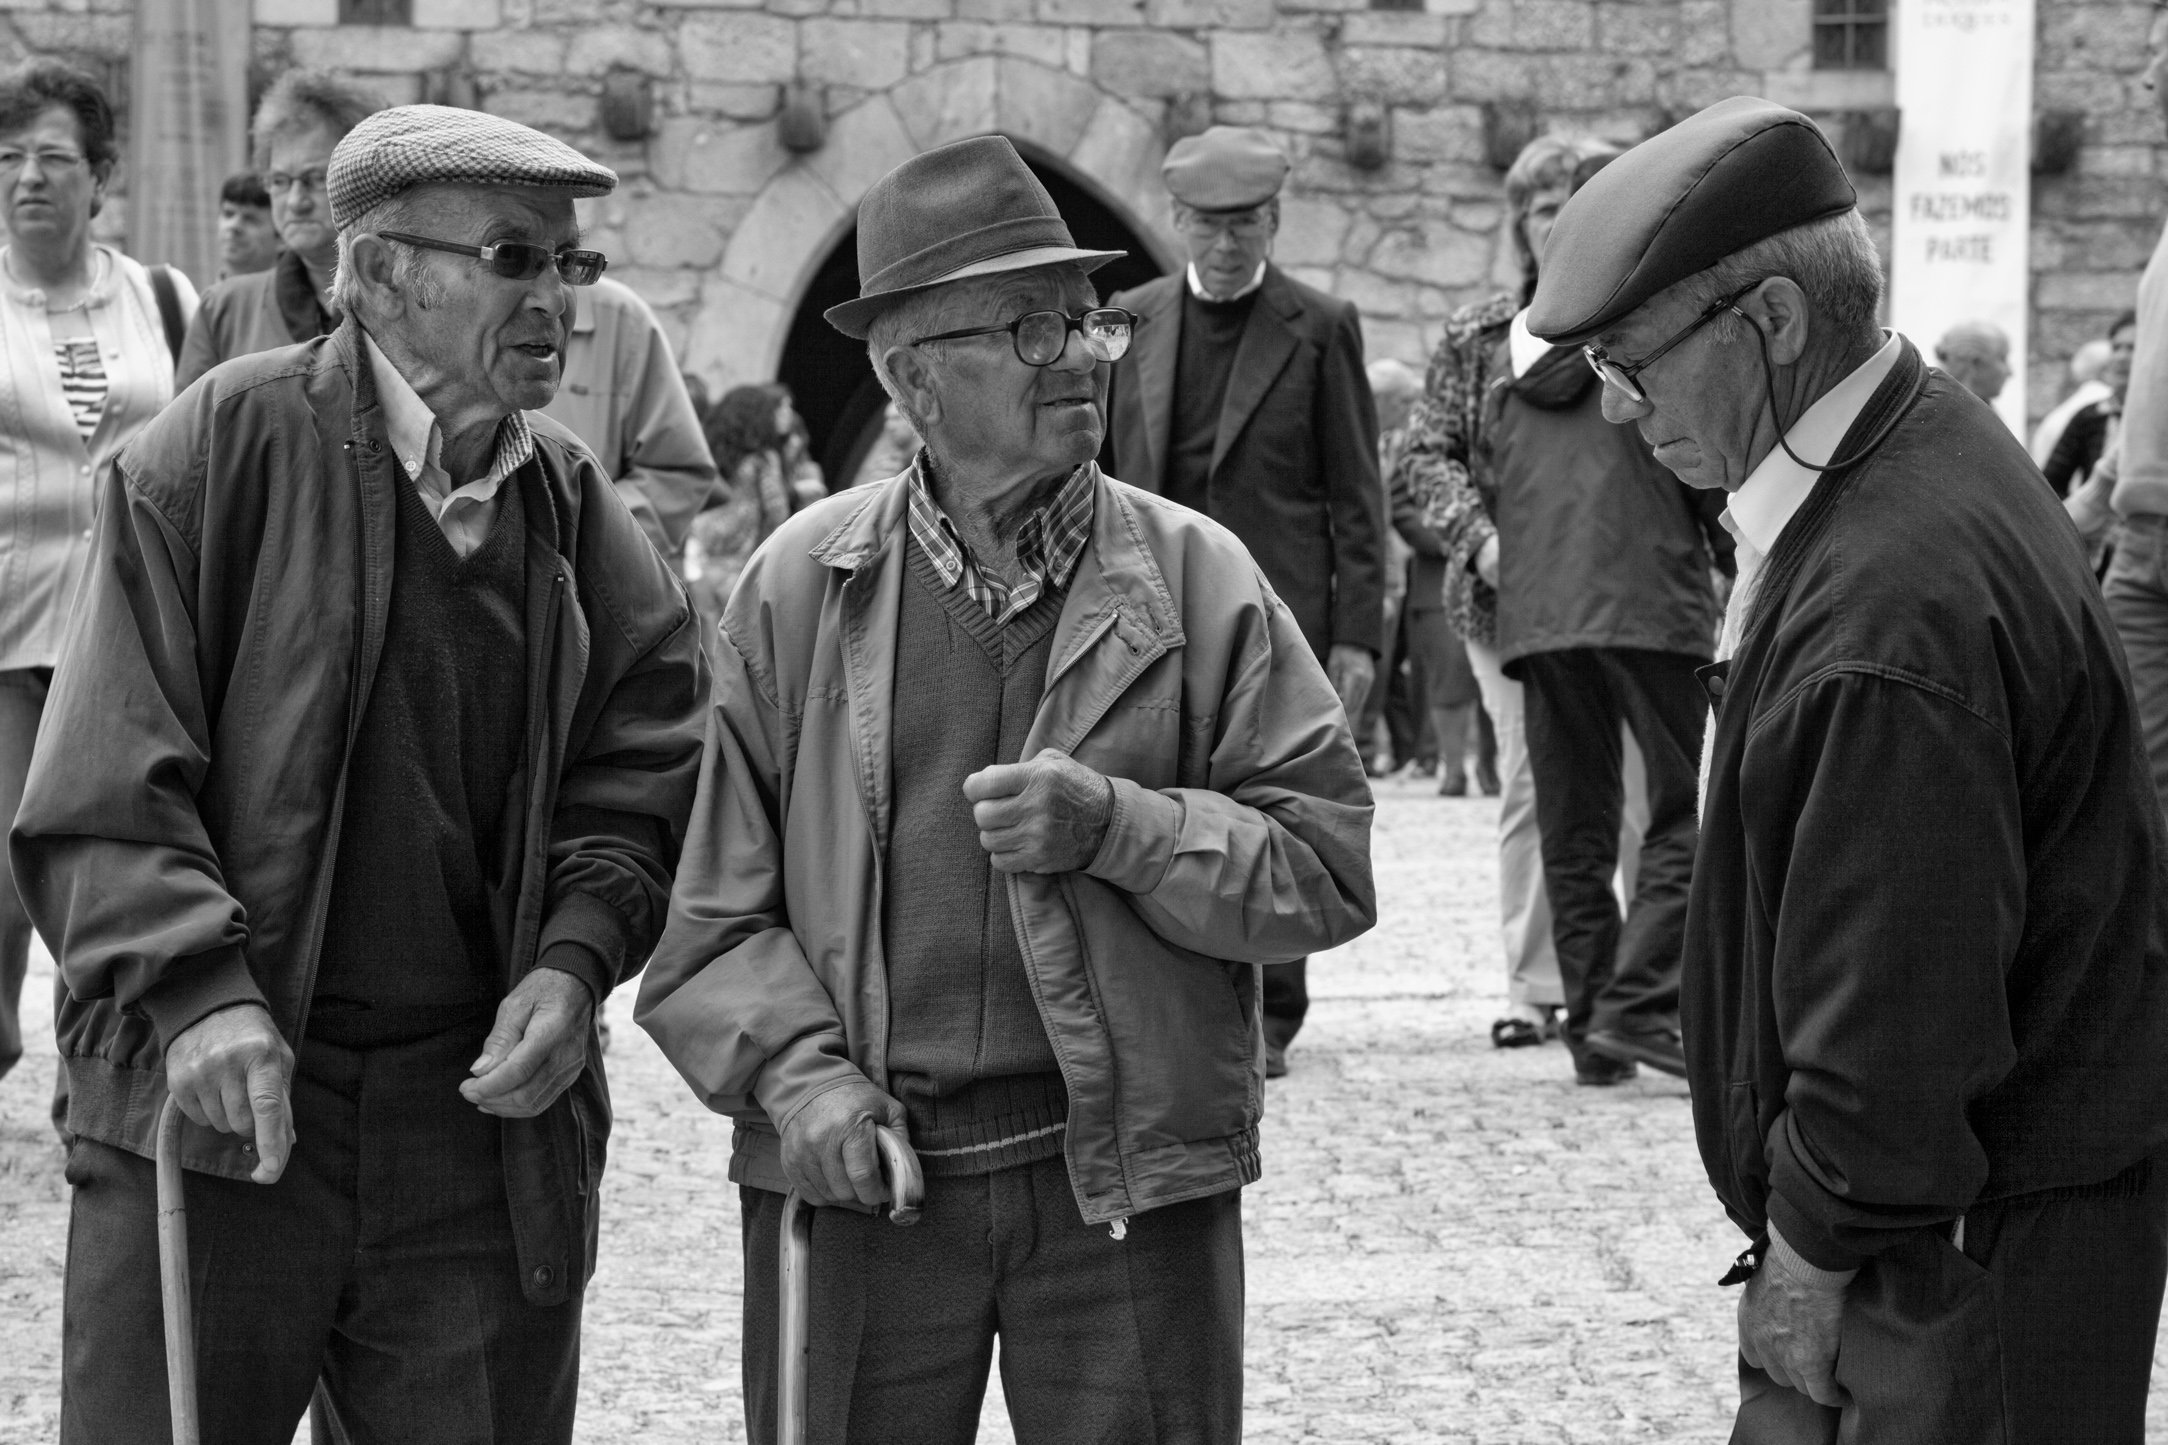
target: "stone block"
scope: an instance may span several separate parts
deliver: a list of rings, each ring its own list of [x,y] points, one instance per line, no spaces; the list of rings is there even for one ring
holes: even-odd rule
[[[1436,48],[1445,46],[1452,21],[1447,15],[1418,11],[1367,10],[1351,12],[1342,21],[1340,40],[1345,45],[1376,46],[1422,46]]]
[[[673,189],[712,194],[752,195],[759,192],[790,163],[791,155],[778,142],[775,124],[724,125],[687,116],[666,119],[649,145],[649,166],[658,183]]]
[[[1373,98],[1391,104],[1428,105],[1444,99],[1447,91],[1447,69],[1444,54],[1437,50],[1408,47],[1345,47],[1339,54],[1339,77],[1347,95]]]
[[[602,75],[615,66],[625,66],[655,77],[668,77],[675,68],[675,51],[669,36],[660,31],[626,26],[603,26],[575,32],[571,39],[564,68],[575,75]]]
[[[854,212],[808,170],[794,168],[779,175],[761,194],[733,232],[720,269],[723,280],[781,302],[796,298],[807,274],[820,264],[837,238],[854,220]]]
[[[868,90],[884,90],[909,74],[909,26],[905,22],[817,18],[804,21],[800,29],[800,73],[809,81],[852,86]]]
[[[1091,76],[1102,87],[1117,94],[1161,97],[1210,87],[1211,63],[1207,48],[1198,41],[1161,30],[1138,29],[1098,31],[1092,39]]]
[[[416,29],[488,30],[496,28],[502,21],[500,0],[411,0],[411,22]]]
[[[1674,56],[1682,66],[1719,66],[1733,63],[1729,6],[1722,0],[1682,0],[1677,12],[1677,45]]]
[[[1598,31],[1597,46],[1606,55],[1633,54],[1671,54],[1676,50],[1680,32],[1679,18],[1669,10],[1649,5],[1614,4],[1603,5],[1597,12]]]
[[[1366,315],[1363,319],[1366,358],[1370,360],[1396,359],[1411,367],[1420,375],[1427,363],[1429,330],[1419,322],[1400,318]]]
[[[1150,219],[1167,216],[1166,194],[1159,174],[1165,151],[1157,127],[1122,102],[1108,97],[1095,110],[1083,136],[1069,153],[1070,164],[1101,184],[1135,216]]]
[[[680,354],[682,366],[704,378],[712,396],[719,396],[734,386],[771,380],[789,320],[785,302],[713,275],[705,281]]]
[[[1274,0],[1145,0],[1146,23],[1156,27],[1179,29],[1265,29],[1275,22]]]
[[[10,22],[23,46],[37,53],[66,52],[116,59],[130,55],[132,42],[132,23],[129,15],[65,13],[46,10],[24,10],[11,13]]]
[[[1351,226],[1352,218],[1344,207],[1332,201],[1318,198],[1286,196],[1282,198],[1280,224],[1274,247],[1274,257],[1281,264],[1330,266],[1340,259],[1342,242]]]
[[[664,10],[756,10],[762,8],[763,0],[646,0],[656,8]]]
[[[1090,74],[1093,33],[1088,27],[1071,26],[1064,29],[1064,67],[1069,73],[1081,77]]]
[[[1214,123],[1224,125],[1264,125],[1269,118],[1270,106],[1266,101],[1233,101],[1221,100],[1214,105],[1211,118]]]
[[[2134,270],[2119,272],[2066,272],[2037,274],[2033,304],[2040,310],[2118,312],[2134,305],[2140,273]]]
[[[988,133],[996,128],[996,67],[994,57],[980,57],[936,66],[895,87],[890,97],[910,136],[921,150],[953,140]]]
[[[354,80],[370,89],[388,105],[402,105],[418,103],[422,98],[422,76],[418,73],[377,73],[357,71],[350,73]]]
[[[1037,0],[1035,12],[1036,18],[1050,23],[1101,26],[1134,26],[1143,23],[1143,0]]]
[[[478,71],[494,75],[509,73],[536,75],[553,75],[563,71],[567,45],[562,34],[547,31],[500,30],[470,36],[469,57]]]
[[[937,61],[959,60],[981,55],[1018,56],[1057,70],[1065,68],[1067,31],[1059,27],[1035,24],[970,21],[945,21],[934,27],[934,54]]]
[[[541,88],[510,87],[488,89],[481,99],[481,108],[492,114],[568,139],[571,133],[585,132],[599,128],[598,99],[592,94]]]
[[[750,121],[768,120],[778,115],[781,103],[781,87],[773,83],[719,82],[694,81],[689,84],[686,91],[688,109],[697,113]]]
[[[1340,85],[1320,35],[1314,30],[1292,27],[1268,32],[1222,31],[1211,36],[1213,90],[1218,96],[1233,100],[1337,101]]]
[[[861,15],[877,18],[922,20],[942,20],[950,18],[954,12],[954,0],[859,0]]]
[[[252,11],[253,23],[259,26],[335,26],[339,19],[339,0],[254,0]],[[38,6],[42,8],[43,0],[37,0]],[[18,8],[13,3],[5,8]]]
[[[2085,68],[2108,71],[2136,71],[2144,66],[2151,10],[2136,6],[2075,4],[2065,0],[2040,6],[2036,63],[2043,69]]]
[[[1331,293],[1336,283],[1336,274],[1331,268],[1312,266],[1290,266],[1285,268],[1288,274],[1301,283],[1326,292]]]
[[[1386,231],[1370,254],[1367,264],[1372,271],[1390,278],[1441,286],[1473,285],[1485,279],[1492,257],[1489,237],[1462,231],[1447,221],[1431,220],[1419,224],[1396,226]]]
[[[1769,70],[1782,68],[1811,52],[1813,0],[1730,0],[1729,24],[1732,59],[1742,68]]]
[[[663,268],[680,267],[707,269],[721,261],[726,236],[710,198],[668,193],[652,195],[628,204],[629,215],[623,227],[632,261],[642,266]]]
[[[874,182],[919,152],[887,95],[875,95],[833,120],[826,145],[804,158],[802,165],[831,189],[846,205],[855,205]]]
[[[1027,22],[1038,18],[1036,0],[956,0],[956,18],[996,22]]]
[[[1886,108],[1895,105],[1894,75],[1887,71],[1806,70],[1802,71],[1773,70],[1764,73],[1758,93],[1780,105],[1812,113]]]
[[[686,72],[691,79],[743,83],[774,83],[798,73],[798,32],[796,23],[783,18],[753,13],[689,16],[680,27],[678,49]]]
[[[341,26],[330,29],[296,29],[290,38],[296,64],[345,72],[362,71],[411,74],[455,63],[462,57],[464,38],[456,32],[423,30],[388,26]]]
[[[1449,94],[1456,100],[1466,102],[1527,99],[1536,93],[1533,80],[1534,59],[1504,50],[1471,48],[1452,51],[1449,64]]]
[[[1675,72],[1659,92],[1666,108],[1674,115],[1686,115],[1733,95],[1761,93],[1763,76],[1757,73],[1737,71],[1727,68],[1698,68]]]
[[[1270,128],[1295,134],[1319,136],[1337,134],[1342,126],[1341,111],[1336,107],[1308,102],[1282,102],[1268,104],[1265,121]]]
[[[2157,189],[2150,186],[2134,186],[2124,178],[2081,175],[2041,179],[2036,183],[2034,201],[2037,211],[2076,220],[2125,220],[2152,227],[2158,235]]]
[[[1494,234],[1504,223],[1507,212],[1503,204],[1475,201],[1466,201],[1454,203],[1449,214],[1455,226],[1464,231],[1476,234]]]
[[[2078,169],[2085,174],[2134,178],[2151,178],[2157,173],[2156,150],[2153,145],[2086,145],[2080,151]]]
[[[1382,234],[1382,227],[1370,215],[1356,215],[1351,218],[1351,224],[1343,239],[1337,259],[1351,265],[1360,265],[1366,260]]]
[[[1368,269],[1345,265],[1335,273],[1332,293],[1340,299],[1354,303],[1366,316],[1396,317],[1413,315],[1417,310],[1419,290],[1417,286],[1404,281],[1385,278]]]
[[[681,268],[653,269],[630,265],[620,266],[613,262],[608,275],[628,287],[658,313],[697,302],[701,293],[699,274]]]
[[[1054,155],[1066,155],[1079,143],[1104,98],[1098,88],[1060,68],[1049,67],[1021,57],[1005,56],[996,61],[996,124],[1002,132],[1019,141],[1031,143]]]
[[[1480,108],[1471,106],[1439,105],[1424,109],[1396,108],[1393,119],[1394,155],[1412,163],[1440,161],[1482,162],[1486,157]]]

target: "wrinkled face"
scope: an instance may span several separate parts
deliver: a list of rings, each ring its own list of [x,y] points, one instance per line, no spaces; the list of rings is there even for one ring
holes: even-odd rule
[[[1235,212],[1201,212],[1185,206],[1175,207],[1175,222],[1184,237],[1191,261],[1207,294],[1220,298],[1230,298],[1249,282],[1270,255],[1279,220],[1277,200],[1248,210]]]
[[[221,201],[218,230],[222,265],[227,273],[237,275],[263,271],[275,261],[280,242],[268,208]]]
[[[1530,255],[1540,268],[1545,246],[1559,213],[1569,196],[1568,190],[1563,186],[1534,193],[1521,220],[1522,234]]]
[[[426,284],[410,294],[398,326],[402,339],[428,367],[455,381],[454,403],[501,411],[540,409],[552,399],[561,380],[564,348],[577,312],[574,291],[551,265],[525,281],[498,276],[480,259],[386,242],[387,246],[412,250],[426,275]],[[561,192],[527,188],[454,189],[437,189],[410,227],[415,235],[477,247],[515,241],[540,244],[554,251],[577,242],[578,228],[572,200]]]
[[[1638,404],[1610,384],[1603,387],[1603,413],[1613,423],[1633,422],[1657,459],[1689,486],[1737,490],[1752,470],[1749,460],[1756,424],[1766,406],[1763,366],[1749,322],[1728,315],[1686,338],[1635,376],[1646,398]],[[1698,317],[1702,310],[1673,287],[1653,298],[1596,339],[1613,358],[1629,365],[1655,350]]]
[[[341,136],[328,128],[318,127],[273,137],[267,152],[269,163],[262,178],[270,197],[273,223],[285,245],[319,268],[329,268],[337,259],[336,234],[325,184],[326,167]]]
[[[1937,358],[1944,370],[1983,401],[1991,402],[1999,395],[2009,376],[2007,360],[2001,350],[1984,341],[1972,339],[1959,339],[1938,349]]]
[[[1020,359],[1008,333],[938,343],[936,369],[939,418],[929,422],[929,438],[938,456],[966,460],[1002,475],[1035,476],[1070,470],[1097,455],[1103,436],[1107,367],[1090,354],[1079,332],[1071,331],[1060,359],[1045,367],[1032,367]],[[1060,310],[1074,316],[1098,304],[1094,288],[1078,267],[1069,266],[1020,272],[1002,284],[980,290],[971,305],[954,313],[942,330],[1004,325],[1030,310]]]
[[[2110,337],[2110,359],[2103,368],[2100,378],[2118,398],[2125,394],[2129,383],[2131,363],[2134,350],[2136,329],[2133,323],[2118,328]]]
[[[2152,93],[2156,105],[2161,108],[2164,118],[2168,118],[2168,8],[2156,7],[2149,32],[2147,62],[2142,74],[2142,82]]]
[[[7,229],[12,240],[57,254],[68,254],[87,243],[91,218],[103,194],[103,177],[95,174],[85,156],[79,121],[72,110],[57,105],[41,113],[29,126],[0,135],[0,186],[6,187]]]

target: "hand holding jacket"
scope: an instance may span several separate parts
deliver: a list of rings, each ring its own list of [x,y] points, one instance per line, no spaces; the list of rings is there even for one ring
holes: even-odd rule
[[[1084,869],[1098,852],[1113,814],[1112,786],[1104,776],[1049,747],[1027,762],[985,768],[965,779],[964,796],[971,801],[982,844],[996,869],[1009,873],[1056,874]]]

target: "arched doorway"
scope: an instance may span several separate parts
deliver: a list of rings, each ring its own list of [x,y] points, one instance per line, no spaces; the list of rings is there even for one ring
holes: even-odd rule
[[[877,436],[886,399],[867,359],[864,344],[843,336],[823,319],[825,310],[858,294],[855,228],[844,231],[812,280],[793,315],[778,369],[778,379],[791,389],[807,427],[813,452],[832,488],[849,485]],[[1026,153],[1026,159],[1057,205],[1079,247],[1130,253],[1095,272],[1093,279],[1103,297],[1164,273],[1153,246],[1109,204],[1052,165]]]

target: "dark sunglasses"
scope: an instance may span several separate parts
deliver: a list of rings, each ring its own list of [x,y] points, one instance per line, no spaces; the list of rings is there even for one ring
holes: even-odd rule
[[[1733,309],[1737,301],[1761,283],[1756,281],[1715,302],[1694,320],[1641,359],[1628,363],[1612,358],[1604,347],[1593,343],[1583,346],[1584,356],[1600,378],[1636,404],[1647,402],[1646,394],[1635,379],[1641,372],[1727,311]]]
[[[377,233],[386,239],[417,247],[480,258],[496,276],[519,281],[531,280],[552,264],[566,284],[588,287],[601,277],[608,263],[604,253],[565,246],[555,250],[536,243],[502,242],[486,246],[471,246],[405,233],[385,231]]]
[[[930,342],[1009,333],[1018,359],[1033,367],[1046,367],[1061,359],[1071,331],[1082,333],[1088,351],[1099,362],[1119,361],[1129,348],[1140,316],[1120,308],[1094,308],[1074,317],[1057,310],[1031,310],[1005,325],[965,329],[921,337],[908,343],[915,346]]]

